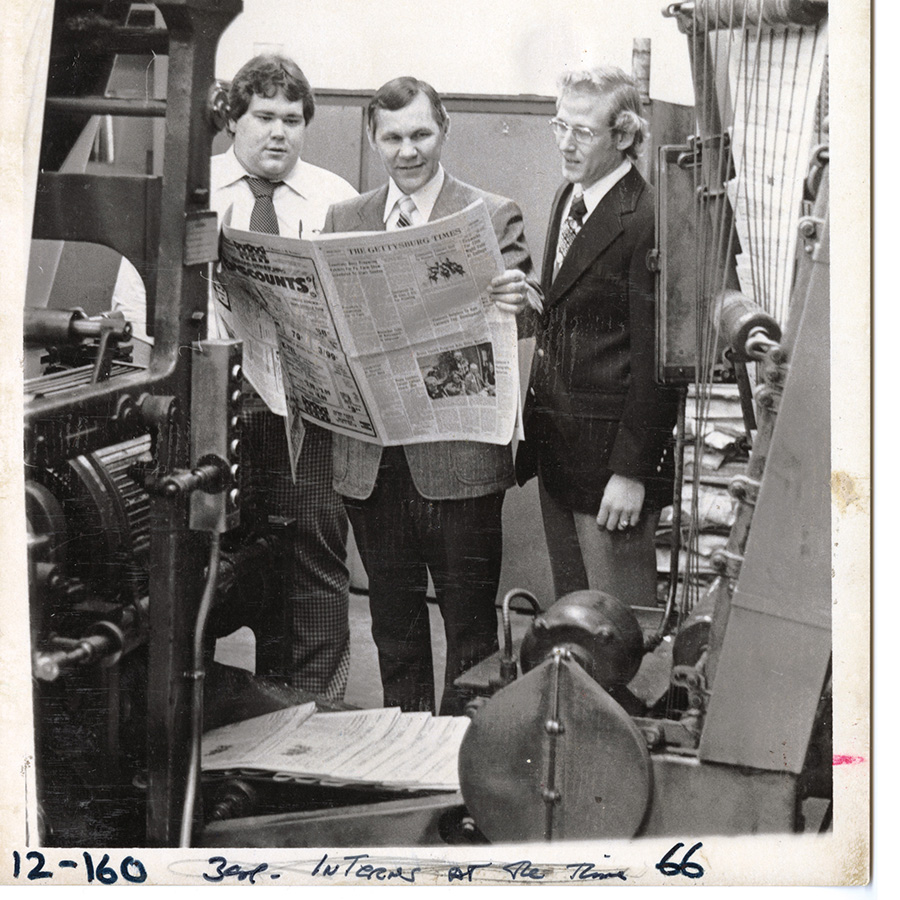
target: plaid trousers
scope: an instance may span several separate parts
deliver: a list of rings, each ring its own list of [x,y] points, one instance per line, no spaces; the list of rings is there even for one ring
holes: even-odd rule
[[[343,502],[332,486],[332,444],[330,431],[308,423],[297,469],[296,483],[292,482],[284,418],[270,412],[258,397],[245,393],[242,432],[244,479],[253,500],[264,514],[294,521],[286,530],[283,545],[287,549],[279,564],[283,592],[274,599],[270,614],[252,625],[257,643],[256,674],[281,681],[331,700],[342,700],[350,668],[349,583],[347,556],[348,519]]]

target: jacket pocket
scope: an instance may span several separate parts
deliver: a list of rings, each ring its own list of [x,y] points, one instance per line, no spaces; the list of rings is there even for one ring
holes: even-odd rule
[[[568,416],[575,420],[589,420],[593,419],[616,421],[621,419],[626,403],[627,393],[623,392],[599,391],[595,389],[583,389],[573,388],[565,394],[556,396],[555,401],[549,404],[554,411],[564,416]]]
[[[472,485],[481,485],[510,480],[514,475],[511,447],[467,441],[452,443],[451,453],[453,470],[460,482]]]

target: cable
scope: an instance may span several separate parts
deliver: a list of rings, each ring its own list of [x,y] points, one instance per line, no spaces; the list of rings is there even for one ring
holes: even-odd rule
[[[681,547],[682,492],[684,479],[684,451],[686,396],[686,388],[680,388],[679,393],[679,402],[676,427],[676,439],[674,451],[675,470],[673,496],[671,540],[670,567],[666,606],[660,623],[655,633],[645,640],[644,653],[652,652],[661,642],[669,627],[678,592],[679,566]]]

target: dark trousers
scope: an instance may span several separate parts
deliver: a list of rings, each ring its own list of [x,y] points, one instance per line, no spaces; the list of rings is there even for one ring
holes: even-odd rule
[[[502,492],[472,499],[454,500],[426,500],[415,489],[402,448],[385,448],[374,493],[364,501],[344,499],[368,579],[373,638],[378,651],[385,706],[398,706],[405,711],[435,711],[434,679],[428,608],[426,603],[427,577],[430,570],[444,625],[447,648],[441,715],[462,715],[467,698],[452,682],[462,673],[498,649],[496,600],[502,556]]]

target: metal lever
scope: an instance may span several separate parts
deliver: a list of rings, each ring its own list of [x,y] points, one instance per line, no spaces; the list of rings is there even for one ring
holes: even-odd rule
[[[172,473],[161,479],[158,488],[161,492],[170,496],[187,495],[199,490],[209,494],[216,494],[230,486],[231,478],[230,468],[227,461],[216,456],[208,455],[203,458],[196,467],[191,470]]]

